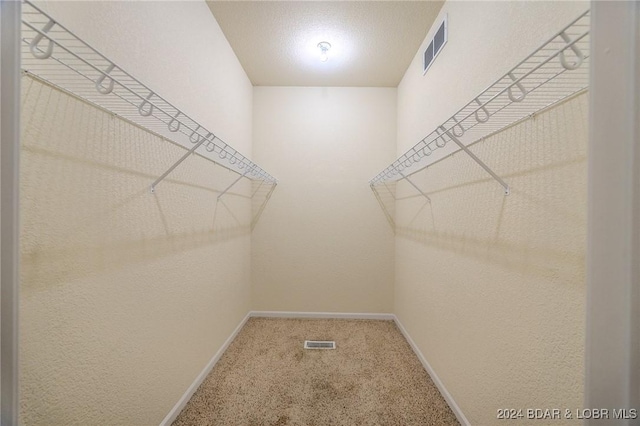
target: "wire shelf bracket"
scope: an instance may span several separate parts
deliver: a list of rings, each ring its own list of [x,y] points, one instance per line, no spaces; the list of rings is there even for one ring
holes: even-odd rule
[[[566,26],[455,113],[368,182],[373,186],[388,182],[405,180],[426,196],[408,177],[460,151],[464,152],[502,186],[505,196],[510,194],[510,186],[483,161],[469,149],[470,146],[572,96],[576,95],[588,89],[589,81],[590,13],[588,9]]]
[[[186,153],[177,161],[155,181],[151,185],[151,192],[154,193],[156,185],[159,183],[167,176],[176,168],[187,158],[195,152],[205,140],[203,139],[193,147]]]
[[[217,196],[217,200],[218,200],[225,194],[238,182],[243,178],[245,177],[247,173],[249,173],[250,170],[248,168],[248,170],[243,173],[243,174],[239,176],[226,188]]]
[[[425,197],[430,204],[431,202],[431,201],[430,197],[419,188],[410,178],[406,176],[401,172],[398,173],[402,176],[402,178],[405,180],[418,191],[421,195]]]
[[[388,186],[386,182],[383,182],[384,187],[394,200],[396,200],[396,198],[394,194]]]
[[[450,131],[446,130],[441,126],[440,129],[457,145],[489,174],[502,186],[503,186],[505,195],[510,195],[510,189],[508,185],[490,168],[481,160],[465,145]],[[406,176],[405,179],[411,183]],[[400,174],[404,177],[404,175]]]
[[[192,154],[197,154],[243,177],[262,181],[276,185],[278,180],[237,151],[209,130],[92,47],[29,0],[23,0],[22,19],[22,68],[25,74],[33,77],[143,128],[188,151],[151,184],[151,192],[155,191],[157,185]]]

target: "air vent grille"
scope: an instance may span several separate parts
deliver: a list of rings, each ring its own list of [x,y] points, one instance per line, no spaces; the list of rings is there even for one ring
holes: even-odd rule
[[[321,341],[305,340],[304,345],[304,349],[336,349],[336,346],[335,341]]]
[[[433,38],[429,44],[424,52],[423,59],[423,70],[425,74],[426,72],[442,49],[447,42],[448,34],[447,16],[445,15],[444,19],[439,26]]]

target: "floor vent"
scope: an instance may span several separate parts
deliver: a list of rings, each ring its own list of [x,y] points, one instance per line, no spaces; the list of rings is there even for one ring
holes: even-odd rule
[[[304,343],[304,349],[336,349],[335,341],[320,341],[306,340]]]

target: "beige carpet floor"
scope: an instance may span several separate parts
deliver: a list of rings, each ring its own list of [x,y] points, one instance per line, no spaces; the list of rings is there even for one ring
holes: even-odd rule
[[[339,425],[351,426],[360,425],[458,425],[457,420],[393,321],[360,320],[251,318],[246,324],[220,360],[173,424],[177,426],[194,425],[306,425],[310,426]],[[336,340],[337,350],[303,350],[304,339],[315,340]]]

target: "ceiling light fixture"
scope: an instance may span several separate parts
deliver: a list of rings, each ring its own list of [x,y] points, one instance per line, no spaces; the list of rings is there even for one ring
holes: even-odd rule
[[[331,44],[325,41],[318,43],[317,47],[321,50],[320,59],[322,62],[326,62],[328,59],[328,51],[331,47]]]

